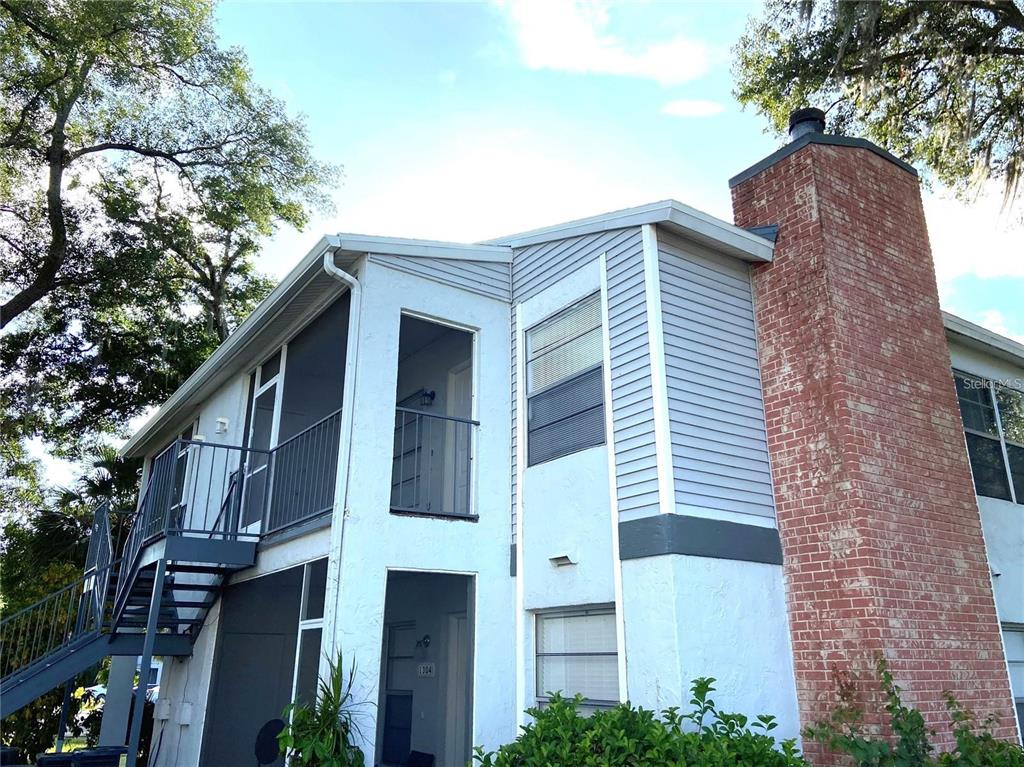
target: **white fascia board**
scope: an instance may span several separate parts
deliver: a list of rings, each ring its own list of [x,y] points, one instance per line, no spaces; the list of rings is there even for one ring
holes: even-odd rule
[[[947,336],[967,346],[991,355],[1020,367],[1024,367],[1024,345],[950,313],[943,311],[942,315]]]
[[[343,233],[336,235],[339,250],[352,252],[404,256],[408,257],[491,262],[496,263],[511,263],[512,257],[511,247],[496,245],[456,243],[442,241],[396,238]]]
[[[242,352],[255,335],[322,269],[322,258],[325,251],[338,248],[338,237],[326,236],[319,241],[242,323],[213,353],[160,407],[134,435],[120,448],[119,455],[130,457],[156,433],[170,426],[172,421],[180,417],[182,408],[199,389],[220,369],[230,364],[235,357]]]
[[[673,200],[666,200],[635,207],[486,241],[484,244],[503,244],[516,248],[613,229],[640,226],[647,224],[664,225],[684,237],[696,240],[717,250],[751,262],[767,262],[772,260],[774,245],[770,241],[727,222]]]

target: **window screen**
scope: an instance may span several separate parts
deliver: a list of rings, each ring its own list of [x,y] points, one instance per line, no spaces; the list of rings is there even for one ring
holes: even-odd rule
[[[537,653],[536,686],[539,699],[544,700],[551,694],[557,692],[568,698],[580,693],[590,705],[612,705],[618,701],[619,695],[615,620],[613,609],[566,613],[542,614],[537,616]]]
[[[956,372],[954,377],[977,495],[1024,503],[1024,392],[984,379]]]
[[[602,358],[603,354],[600,295],[595,294],[562,311],[526,332],[526,372],[528,443],[528,464],[533,465],[605,442]]]

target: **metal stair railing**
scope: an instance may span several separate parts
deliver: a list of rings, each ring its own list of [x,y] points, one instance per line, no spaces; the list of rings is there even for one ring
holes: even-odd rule
[[[100,634],[108,624],[109,601],[107,597],[112,578],[115,578],[121,560],[116,560],[101,567],[92,569],[75,581],[34,603],[0,620],[0,679],[5,680],[14,673],[34,665],[62,648],[71,646],[86,637]]]

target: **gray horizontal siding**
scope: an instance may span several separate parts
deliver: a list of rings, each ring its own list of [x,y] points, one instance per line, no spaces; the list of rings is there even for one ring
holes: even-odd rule
[[[642,248],[639,228],[630,228],[596,233],[584,236],[551,241],[515,250],[512,267],[512,297],[513,305],[523,302],[555,284],[580,268],[606,254],[610,262],[613,258],[621,260],[629,254],[634,255],[641,266],[641,285],[642,281]],[[516,406],[518,393],[517,362],[517,343],[514,308],[511,317],[512,361],[512,520],[512,541],[516,540],[517,458],[518,435]],[[650,383],[649,361],[646,361],[646,376],[648,391]],[[616,306],[619,313],[628,311],[629,307],[624,303]],[[613,323],[620,321],[617,316]]]
[[[676,504],[768,517],[774,517],[771,475],[767,451],[750,278],[747,265],[691,245],[659,229],[658,236],[659,268],[666,365],[666,375]]]
[[[510,265],[505,263],[429,258],[413,258],[391,255],[373,255],[375,260],[397,270],[425,278],[452,285],[484,295],[508,301],[511,297]]]
[[[607,255],[608,323],[611,362],[610,366],[617,494],[617,504],[619,512],[633,517],[659,513],[659,492],[654,421],[654,409],[642,237],[638,228],[629,239]]]

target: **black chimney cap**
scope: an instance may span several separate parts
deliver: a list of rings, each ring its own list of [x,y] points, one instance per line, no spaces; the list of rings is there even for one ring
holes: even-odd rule
[[[812,107],[808,107],[795,110],[789,116],[789,133],[791,140],[795,140],[808,133],[824,133],[825,127],[825,113],[820,109]]]

